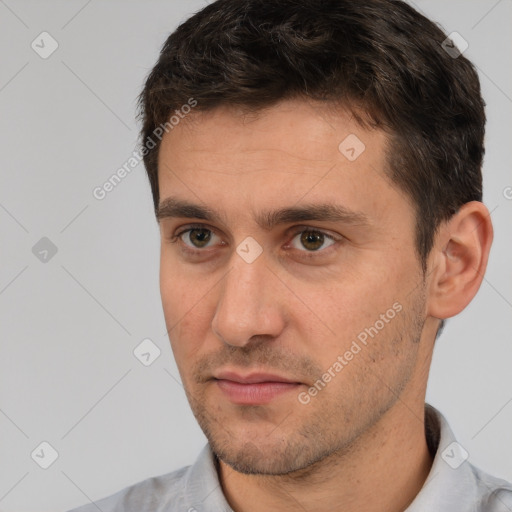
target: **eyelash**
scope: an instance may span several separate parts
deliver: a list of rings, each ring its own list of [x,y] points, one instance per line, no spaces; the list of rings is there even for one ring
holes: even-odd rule
[[[303,253],[300,258],[307,259],[318,257],[317,254],[324,254],[330,247],[334,247],[335,243],[341,241],[344,237],[337,238],[322,230],[309,226],[301,226],[298,230],[294,231],[291,237],[291,241],[299,234],[306,232],[313,232],[322,234],[326,238],[334,242],[333,244],[324,249],[321,249],[317,251],[305,251],[295,250],[301,253]],[[217,234],[215,229],[207,225],[201,224],[190,224],[186,228],[176,232],[167,239],[171,243],[179,243],[181,235],[196,229],[202,229],[210,231],[215,234]],[[181,248],[184,252],[193,256],[195,256],[207,251],[202,249],[191,249],[186,243],[180,242]]]

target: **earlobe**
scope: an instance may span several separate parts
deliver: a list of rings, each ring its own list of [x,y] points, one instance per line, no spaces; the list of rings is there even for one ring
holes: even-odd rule
[[[430,281],[429,308],[428,315],[441,319],[449,318],[461,312],[470,302],[476,294],[481,284],[487,265],[489,253],[493,237],[493,230],[489,212],[483,203],[475,201],[463,204],[460,210],[441,226],[436,237],[431,256],[431,265],[433,269]]]

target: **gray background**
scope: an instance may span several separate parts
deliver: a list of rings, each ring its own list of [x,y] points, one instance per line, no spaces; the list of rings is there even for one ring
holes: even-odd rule
[[[0,283],[1,346],[0,371],[0,510],[6,512],[61,511],[102,497],[142,479],[192,463],[206,441],[188,407],[168,343],[158,289],[159,239],[143,165],[139,164],[102,202],[91,193],[128,160],[136,146],[135,100],[164,40],[177,24],[205,4],[201,1],[0,1],[0,129],[2,146],[0,172],[0,214],[1,236]],[[511,271],[512,239],[510,231],[512,207],[512,177],[509,169],[512,98],[510,1],[428,1],[414,4],[450,32],[457,31],[470,43],[465,54],[477,64],[488,109],[484,199],[492,214],[496,236],[486,278],[476,299],[459,317],[449,321],[435,351],[427,399],[448,417],[471,462],[498,476],[512,480],[512,387],[511,356],[512,302]],[[134,347],[148,337],[161,349],[161,356],[147,367],[133,356]],[[30,456],[43,440],[49,442],[60,455],[45,471]],[[30,46],[42,31],[48,31],[60,47],[44,60]],[[42,263],[31,250],[42,237],[49,237],[58,252]]]

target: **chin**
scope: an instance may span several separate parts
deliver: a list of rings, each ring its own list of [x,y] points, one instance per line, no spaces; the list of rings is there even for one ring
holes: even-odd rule
[[[216,440],[209,437],[210,446],[219,459],[236,471],[244,474],[261,475],[285,475],[305,469],[321,459],[328,454],[313,454],[302,441],[281,439],[273,443],[263,442],[241,441],[235,442],[231,439]]]

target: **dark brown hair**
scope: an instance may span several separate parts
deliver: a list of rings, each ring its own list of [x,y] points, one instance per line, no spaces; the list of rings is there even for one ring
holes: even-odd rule
[[[389,134],[386,172],[391,180],[404,191],[416,209],[416,248],[424,269],[439,223],[449,218],[466,202],[483,199],[481,171],[485,117],[478,76],[472,64],[464,57],[448,53],[442,44],[447,37],[439,27],[402,1],[382,0],[217,0],[202,9],[179,26],[168,38],[139,98],[139,115],[142,121],[141,140],[143,145],[153,137],[159,126],[169,122],[170,116],[193,100],[196,109],[206,111],[222,105],[233,105],[256,110],[269,107],[284,99],[303,98],[338,104],[352,111],[361,124],[381,128]],[[144,161],[152,190],[155,210],[159,203],[157,160],[160,138],[156,136],[155,147],[144,154]]]

